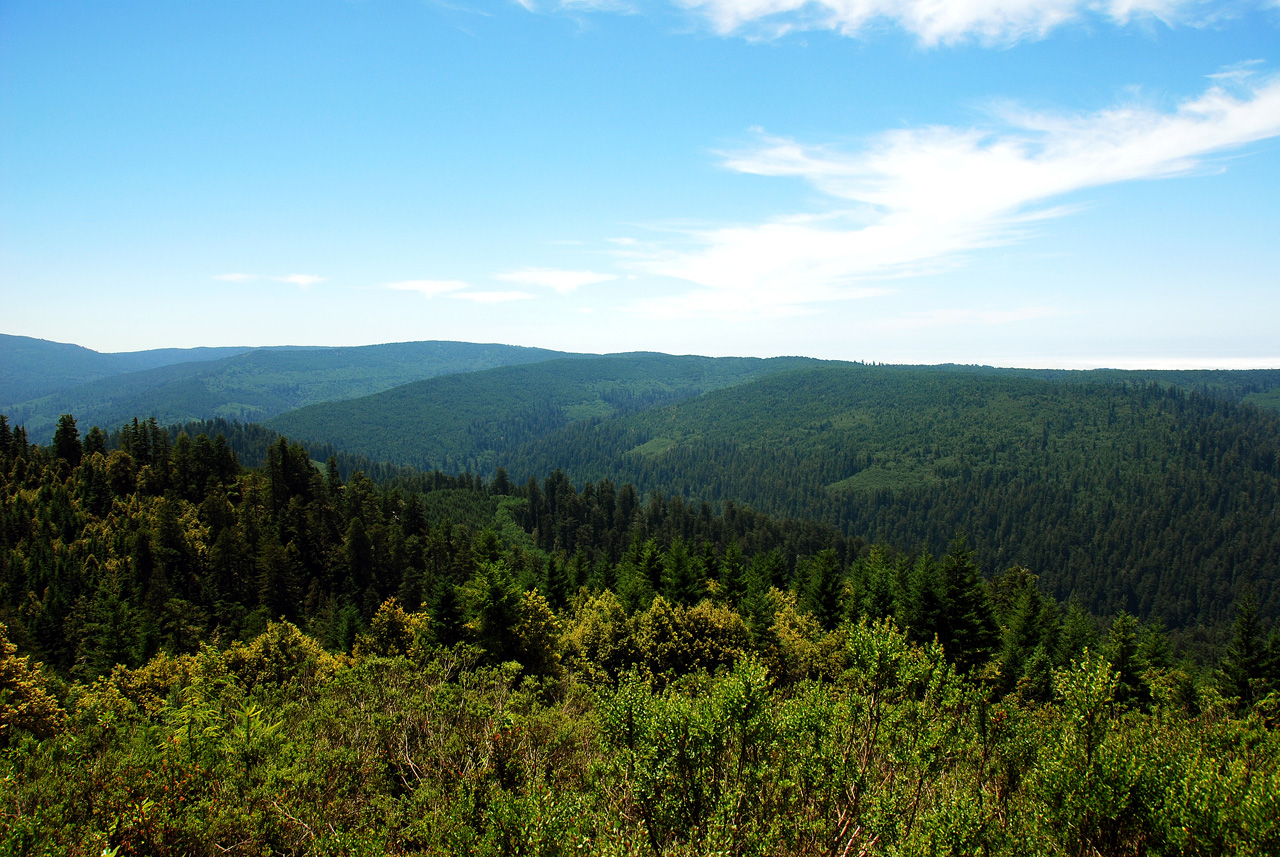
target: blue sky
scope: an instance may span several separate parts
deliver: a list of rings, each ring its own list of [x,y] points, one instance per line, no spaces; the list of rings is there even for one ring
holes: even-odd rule
[[[1171,0],[824,0],[427,2],[412,0],[107,3],[0,1],[0,332],[78,343],[103,351],[198,345],[353,344],[432,339],[502,342],[599,353],[625,350],[1030,366],[1280,366],[1280,3]]]

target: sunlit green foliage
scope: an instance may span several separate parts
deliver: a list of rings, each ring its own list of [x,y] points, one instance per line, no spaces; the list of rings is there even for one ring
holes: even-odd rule
[[[574,488],[561,473],[519,488],[452,477],[419,494],[315,465],[302,446],[274,440],[259,471],[244,470],[217,439],[170,435],[149,422],[125,427],[118,450],[83,442],[79,465],[0,424],[0,607],[8,626],[0,635],[0,854],[597,854],[604,855],[999,854],[1273,854],[1280,848],[1280,747],[1276,637],[1246,600],[1217,665],[1193,661],[1158,625],[1121,612],[1107,622],[1048,597],[1030,569],[1013,567],[984,582],[976,554],[959,538],[941,558],[863,544],[801,521],[781,522],[729,505],[722,512],[608,483]],[[472,529],[461,520],[499,521],[507,528]]]

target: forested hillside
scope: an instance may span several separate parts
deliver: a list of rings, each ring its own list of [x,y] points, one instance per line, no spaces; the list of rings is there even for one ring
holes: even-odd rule
[[[282,433],[387,461],[419,468],[492,475],[510,451],[573,423],[634,413],[815,362],[807,358],[716,358],[640,353],[545,362],[427,380],[349,402],[317,405],[268,420],[266,424]]]
[[[913,368],[946,372],[961,372],[1005,377],[1028,378],[1078,384],[1118,383],[1135,385],[1148,384],[1177,388],[1189,393],[1195,392],[1232,402],[1248,402],[1256,404],[1268,401],[1280,390],[1280,369],[1216,370],[1130,370],[1108,369],[1074,370],[1009,368],[948,364]]]
[[[215,360],[252,350],[242,347],[167,349],[118,353],[101,353],[76,345],[0,333],[0,404],[0,411],[10,407],[9,403],[17,403],[44,396],[61,389],[113,376],[173,364]]]
[[[562,352],[505,345],[430,341],[343,348],[310,348],[258,349],[204,362],[170,360],[168,364],[98,379],[29,401],[0,406],[16,424],[23,424],[33,440],[48,442],[62,413],[75,413],[87,425],[117,426],[135,417],[156,417],[162,424],[219,418],[256,422],[312,403],[347,400],[425,378],[569,356]],[[130,355],[97,355],[101,357],[125,357]]]
[[[698,395],[705,380],[662,381],[655,366],[713,366],[703,358],[646,357],[638,361],[614,357],[575,363],[554,362],[423,382],[339,405],[319,405],[270,422],[281,431],[376,460],[491,477],[500,465],[518,481],[562,468],[573,482],[609,480],[718,505],[731,500],[769,513],[821,521],[846,535],[942,551],[957,530],[972,534],[984,566],[1033,566],[1055,598],[1076,600],[1103,614],[1123,609],[1180,627],[1223,624],[1244,587],[1255,586],[1265,615],[1280,614],[1280,529],[1273,524],[1279,496],[1280,416],[1244,402],[1269,390],[1276,372],[1089,372],[814,364]]]
[[[170,433],[153,422],[131,423],[110,437],[63,418],[53,445],[38,448],[0,419],[0,839],[9,853],[138,854],[693,854],[932,853],[953,848],[991,854],[1272,854],[1280,844],[1280,639],[1244,597],[1221,652],[1209,662],[1188,661],[1158,623],[1091,615],[1045,597],[1029,568],[981,569],[963,537],[938,556],[866,543],[813,523],[638,492],[606,481],[574,487],[560,471],[526,483],[404,472],[387,487],[316,466],[304,447],[276,439],[261,470],[243,469],[225,438]]]
[[[1274,854],[1280,847],[1280,526],[1280,415],[1250,404],[1275,393],[1269,373],[1078,373],[625,355],[554,360],[451,375],[284,414],[271,424],[313,439],[306,447],[220,407],[234,394],[262,409],[411,372],[424,344],[334,361],[332,377],[310,377],[316,352],[256,352],[199,366],[151,369],[149,386],[90,384],[105,413],[152,394],[184,414],[220,413],[178,426],[130,414],[108,432],[63,413],[43,446],[18,422],[0,416],[0,852],[23,854],[708,854]],[[513,357],[464,349],[427,367]]]
[[[1037,569],[1050,592],[1103,613],[1124,609],[1178,626],[1224,622],[1243,585],[1254,585],[1269,615],[1280,611],[1280,529],[1274,525],[1280,502],[1280,419],[1276,414],[1154,384],[1059,384],[1016,378],[887,367],[833,366],[801,370],[625,419],[575,426],[512,454],[504,462],[512,473],[539,472],[554,464],[575,479],[625,479],[642,489],[747,503],[763,511],[822,520],[848,534],[940,550],[957,530],[972,534],[984,563],[995,568],[1019,563]]]

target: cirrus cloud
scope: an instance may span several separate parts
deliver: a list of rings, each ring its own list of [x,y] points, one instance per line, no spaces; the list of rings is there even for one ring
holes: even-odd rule
[[[428,298],[468,288],[469,284],[465,281],[455,280],[441,280],[420,279],[387,283],[384,287],[391,290],[417,292]]]
[[[448,295],[452,298],[487,304],[494,304],[530,299],[535,296],[529,292],[511,290],[513,291],[484,291],[460,292]]]
[[[288,283],[296,285],[305,290],[313,285],[323,282],[323,278],[318,276],[306,274],[289,274],[291,275],[269,277],[269,279],[280,282]]]
[[[698,292],[648,302],[640,308],[652,313],[678,306],[682,311],[763,312],[884,293],[863,284],[867,280],[917,275],[962,264],[966,252],[1015,241],[1036,221],[1058,216],[1071,209],[1053,203],[1072,192],[1132,180],[1166,178],[1205,169],[1209,156],[1280,134],[1280,77],[1231,92],[1219,85],[1167,112],[1134,105],[1082,115],[1056,115],[1005,108],[995,128],[924,127],[883,133],[856,150],[801,143],[787,138],[762,136],[756,145],[724,156],[723,166],[738,173],[800,178],[829,198],[828,211],[779,217],[768,222],[688,231],[684,237],[693,247],[649,247],[647,257],[630,256],[636,269],[697,285]]]
[[[308,274],[267,275],[244,273],[228,273],[213,276],[212,279],[225,282],[233,282],[242,283],[263,280],[293,284],[298,286],[305,291],[311,286],[324,281],[324,277]]]
[[[1159,21],[1170,26],[1180,24],[1205,25],[1236,15],[1249,6],[1265,8],[1280,6],[1280,0],[1016,0],[673,0],[672,4],[704,18],[715,32],[723,36],[736,35],[752,39],[774,39],[793,32],[825,30],[856,38],[886,27],[902,29],[926,47],[975,41],[986,45],[1008,45],[1024,40],[1042,38],[1061,26],[1073,23],[1105,22],[1122,27],[1136,20]],[[566,14],[601,13],[635,14],[657,4],[650,0],[551,0],[542,4],[529,0],[517,0],[527,11],[556,10]]]
[[[533,294],[522,291],[471,291],[471,284],[461,280],[418,279],[387,283],[383,287],[392,290],[417,292],[427,298],[443,297],[487,304],[494,304],[534,298]]]
[[[494,280],[549,288],[561,294],[566,294],[574,291],[583,286],[598,284],[618,279],[617,275],[596,272],[539,268],[532,268],[492,275]]]
[[[1220,14],[1224,4],[1191,0],[678,0],[679,4],[705,16],[718,33],[770,38],[798,30],[830,30],[852,37],[886,24],[905,30],[925,45],[950,44],[973,39],[988,44],[1006,44],[1030,38],[1041,38],[1055,28],[1074,21],[1101,19],[1123,26],[1136,18],[1153,18],[1171,24],[1205,14]]]

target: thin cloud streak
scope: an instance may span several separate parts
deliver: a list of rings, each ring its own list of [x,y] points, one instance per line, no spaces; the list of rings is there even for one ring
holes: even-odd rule
[[[456,299],[488,304],[494,304],[535,298],[533,294],[522,291],[475,291],[449,294],[448,297]]]
[[[583,286],[594,285],[618,279],[617,275],[586,271],[533,268],[493,275],[493,279],[505,282],[549,288],[561,294],[568,294]]]
[[[424,279],[402,281],[384,284],[384,288],[391,290],[416,292],[429,299],[444,297],[489,305],[513,301],[532,299],[535,295],[522,291],[471,291],[471,284],[461,280],[433,280]]]
[[[753,38],[775,38],[794,31],[827,30],[854,37],[887,24],[913,34],[922,45],[933,46],[974,40],[986,44],[1006,45],[1027,39],[1041,39],[1052,30],[1071,22],[1102,19],[1121,27],[1136,19],[1155,19],[1170,25],[1223,13],[1224,4],[1189,0],[944,0],[736,0],[677,0],[678,4],[704,15],[720,35],[740,34]]]
[[[230,273],[212,276],[212,280],[242,283],[263,280],[286,283],[296,285],[305,291],[311,286],[323,282],[325,278],[309,274],[293,274],[278,276],[243,273]]]
[[[919,275],[963,264],[965,253],[1016,241],[1035,222],[1072,211],[1051,201],[1077,191],[1125,181],[1181,176],[1205,168],[1205,157],[1280,134],[1280,77],[1235,94],[1217,85],[1167,114],[1139,106],[1066,117],[1004,109],[1002,130],[936,127],[888,132],[854,152],[766,137],[753,149],[727,155],[723,165],[738,173],[801,178],[833,200],[834,211],[779,218],[769,222],[688,232],[693,249],[649,248],[648,258],[630,255],[633,268],[695,284],[706,291],[643,305],[649,313],[665,302],[690,310],[730,306],[735,315],[873,295],[858,281]]]
[[[272,280],[296,285],[305,290],[314,285],[323,282],[323,278],[318,276],[305,274],[290,274],[292,275],[271,277]]]
[[[469,284],[465,281],[455,280],[435,280],[422,279],[386,283],[383,287],[392,290],[417,292],[428,298],[432,298],[439,295],[469,288]]]

